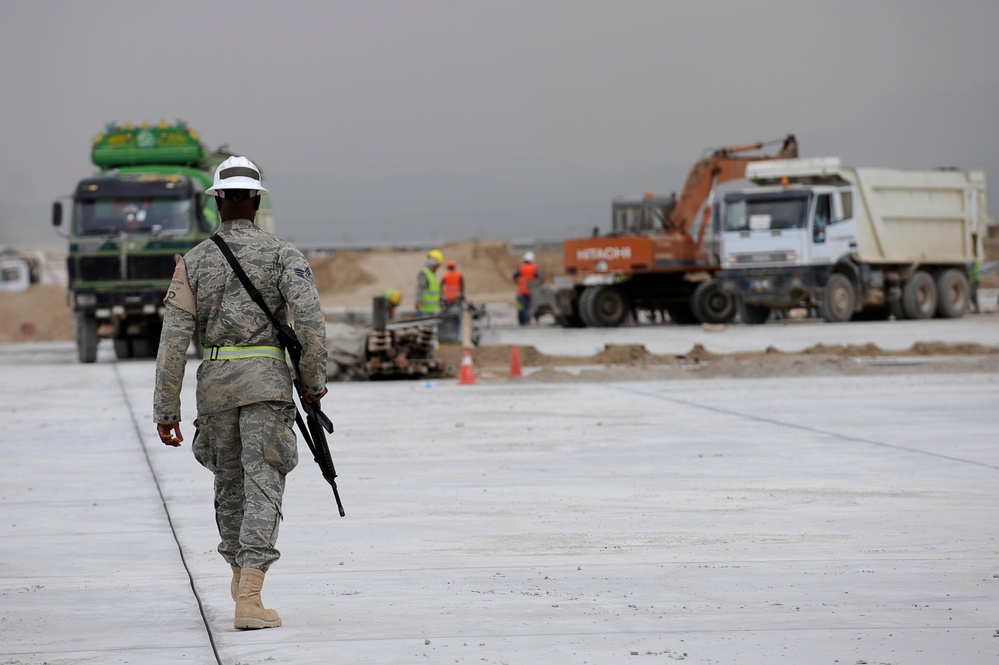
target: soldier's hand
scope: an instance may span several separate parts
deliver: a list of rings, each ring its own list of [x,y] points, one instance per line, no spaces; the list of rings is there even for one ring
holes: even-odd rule
[[[162,443],[169,446],[175,447],[179,447],[184,439],[181,433],[179,423],[169,423],[165,424],[157,424],[157,433]]]
[[[306,402],[320,408],[320,402],[321,398],[327,394],[329,388],[324,388],[321,394],[317,395],[313,395],[307,390],[303,386],[302,390],[303,396]]]

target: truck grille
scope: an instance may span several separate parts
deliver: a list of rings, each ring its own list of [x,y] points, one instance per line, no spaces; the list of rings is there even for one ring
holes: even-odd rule
[[[778,252],[745,253],[732,255],[732,263],[739,265],[756,265],[766,263],[784,263],[789,261],[788,252]]]
[[[172,255],[156,255],[152,256],[134,256],[128,258],[128,280],[169,280],[172,276],[175,265]],[[80,272],[79,279],[83,281],[121,281],[120,258],[116,256],[107,257],[80,257],[79,262]]]

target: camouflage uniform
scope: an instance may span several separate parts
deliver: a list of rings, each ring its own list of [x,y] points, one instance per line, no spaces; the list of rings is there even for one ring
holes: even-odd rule
[[[258,356],[229,360],[204,360],[197,371],[197,431],[192,445],[196,459],[215,474],[216,518],[221,539],[218,550],[231,566],[255,568],[265,572],[280,554],[275,548],[286,476],[297,464],[298,456],[294,430],[295,408],[291,400],[291,376],[288,364],[271,357]],[[195,333],[207,350],[212,347],[281,346],[274,326],[250,297],[215,244],[207,239],[179,259],[168,296],[157,362],[153,417],[156,423],[180,423],[180,395],[188,346]],[[284,322],[290,308],[303,349],[301,369],[306,391],[319,396],[325,388],[327,353],[325,346],[326,329],[310,267],[296,247],[254,226],[250,220],[223,221],[218,234],[225,240],[275,316]]]

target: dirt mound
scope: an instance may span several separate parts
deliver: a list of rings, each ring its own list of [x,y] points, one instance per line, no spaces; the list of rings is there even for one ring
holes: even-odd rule
[[[64,286],[52,284],[37,284],[22,292],[0,292],[0,342],[71,340],[75,338],[75,321],[67,300],[67,292]]]
[[[326,257],[310,260],[311,267],[317,287],[320,293],[336,293],[356,290],[377,281],[377,277],[369,272],[364,265],[369,254],[353,251],[338,252],[334,257]]]
[[[784,352],[772,347],[762,351],[713,354],[697,343],[684,355],[660,355],[649,353],[643,345],[606,345],[602,351],[592,356],[559,356],[543,354],[531,345],[517,346],[522,368],[536,368],[529,378],[533,381],[575,380],[581,377],[587,380],[639,379],[644,378],[675,379],[695,377],[757,377],[867,374],[873,370],[857,360],[868,358],[877,359],[924,358],[930,355],[982,360],[976,368],[966,362],[946,366],[949,371],[995,371],[999,364],[999,348],[967,343],[951,344],[935,342],[915,344],[905,351],[886,351],[871,343],[856,345],[829,345],[817,344],[800,352]],[[486,377],[493,378],[505,375],[511,363],[512,345],[497,345],[474,348],[472,352],[473,364]],[[458,369],[464,352],[460,345],[442,345],[437,354],[445,364]],[[909,370],[918,365],[930,372],[934,366],[918,360],[914,363],[898,363],[894,369]],[[571,375],[558,371],[558,367],[569,368],[581,366],[595,366]],[[877,371],[885,372],[883,362]],[[656,370],[648,375],[647,370]]]

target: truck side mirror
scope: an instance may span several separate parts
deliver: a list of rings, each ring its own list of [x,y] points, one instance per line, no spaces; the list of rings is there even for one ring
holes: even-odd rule
[[[53,203],[52,222],[53,226],[57,227],[61,226],[62,222],[62,203],[58,201]]]
[[[199,192],[194,193],[194,203],[195,217],[199,229],[203,232],[208,233],[212,232],[211,225],[204,211],[204,207],[206,203],[204,196]]]

